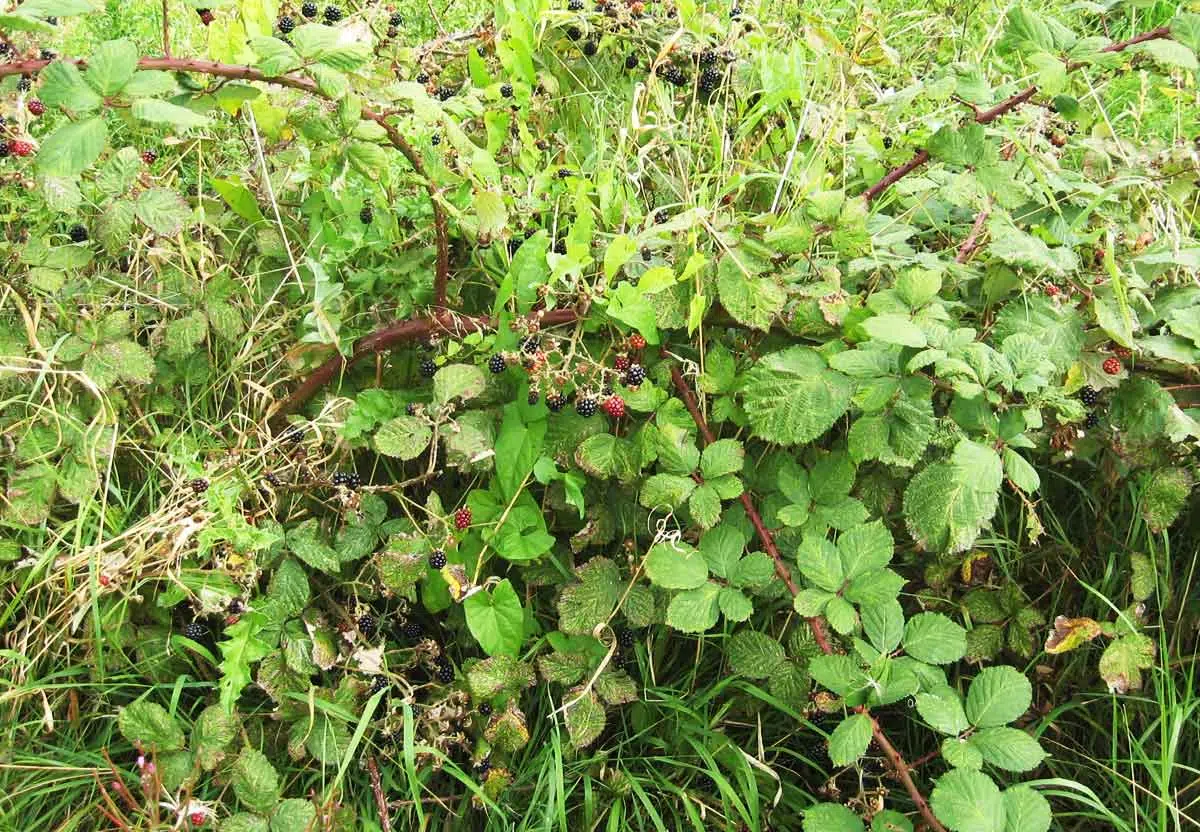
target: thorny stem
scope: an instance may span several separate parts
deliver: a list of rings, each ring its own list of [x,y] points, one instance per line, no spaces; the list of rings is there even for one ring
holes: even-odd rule
[[[382,832],[391,832],[390,820],[388,803],[381,786],[381,780],[377,764],[374,755],[369,755],[366,760],[366,764],[370,778],[371,786],[379,815]]]
[[[871,719],[873,737],[887,758],[893,770],[905,788],[925,823],[935,832],[946,832],[945,828],[934,816],[926,799],[911,777],[910,769],[903,757],[887,738],[877,720],[869,712],[864,705],[857,709]],[[764,547],[775,562],[776,572],[786,585],[793,597],[799,590],[781,556],[770,532],[766,528],[748,493],[744,490],[741,496],[742,504]],[[694,421],[706,445],[717,441],[700,410],[695,396],[676,363],[671,370],[673,383]],[[817,616],[806,619],[817,644],[826,655],[835,652],[827,634],[823,619]]]
[[[447,218],[440,201],[439,190],[427,174],[422,158],[395,126],[387,122],[384,113],[365,108],[361,112],[361,119],[376,123],[384,129],[390,144],[406,158],[416,174],[423,180],[430,199],[433,213],[436,248],[436,262],[434,284],[434,306],[445,307],[449,274],[449,248]],[[328,100],[329,96],[311,79],[291,74],[270,76],[252,67],[233,65],[197,59],[167,57],[143,57],[138,60],[138,69],[180,72],[190,72],[223,78],[267,83],[304,92]],[[0,64],[0,77],[36,74],[51,62],[44,60],[28,60]],[[164,46],[169,46],[166,42],[166,25],[164,17]],[[82,65],[82,59],[74,62]]]
[[[931,157],[927,150],[921,148],[909,161],[888,171],[877,183],[864,192],[863,197],[867,203],[872,202],[891,186],[929,161]],[[1039,91],[1037,85],[1031,85],[989,109],[975,111],[974,120],[981,125],[989,124],[1025,103]],[[1113,53],[1122,51],[1132,46],[1151,40],[1172,38],[1169,27],[1162,26],[1122,41],[1114,42],[1102,48],[1100,52]],[[1078,69],[1085,64],[1072,62],[1067,64],[1068,72]]]

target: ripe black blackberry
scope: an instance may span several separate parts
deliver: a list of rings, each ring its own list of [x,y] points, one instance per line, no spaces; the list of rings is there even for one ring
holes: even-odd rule
[[[585,56],[592,57],[598,52],[598,43],[594,40],[587,40],[582,48],[582,51]]]
[[[341,20],[343,16],[343,12],[341,8],[335,5],[325,6],[323,14],[324,21],[328,24],[332,24]]]
[[[559,168],[556,173],[556,176],[560,179],[564,179],[570,177],[572,174],[572,170],[565,168]]]
[[[204,478],[195,478],[188,483],[189,488],[197,495],[202,494],[208,490],[209,486],[208,480]]]
[[[584,10],[584,4],[583,0],[569,0],[567,8],[570,11],[576,12]]]
[[[77,243],[81,243],[87,241],[90,236],[86,227],[77,223],[69,228],[68,235],[72,242]]]
[[[405,411],[407,415],[411,416],[416,415],[418,409],[416,403],[411,402],[406,405]]]
[[[667,222],[669,218],[668,212],[665,210],[659,210],[654,213],[653,219],[655,224],[663,224]]]
[[[377,631],[377,621],[374,616],[368,613],[364,613],[358,617],[356,623],[358,628],[362,635],[368,639],[373,638]]]
[[[365,225],[369,225],[373,220],[373,208],[369,205],[365,205],[360,209],[359,216],[360,222]]]
[[[437,91],[437,98],[442,101],[448,100],[454,96],[456,92],[454,88],[442,86]]]
[[[699,54],[698,61],[699,65],[703,68],[714,66],[717,62],[718,58],[714,52],[710,51],[705,51]]]
[[[318,12],[318,7],[315,2],[305,2],[301,8],[301,14],[306,18],[310,19],[316,16]]]
[[[417,83],[422,84],[426,84],[430,81],[430,77],[428,73],[422,71],[417,74],[414,79]]]
[[[582,36],[581,30],[575,26],[571,26],[566,29],[566,34],[569,39],[573,41],[579,40]]]
[[[508,99],[513,97],[514,91],[512,84],[506,83],[501,85],[499,92],[500,92],[501,97]]]
[[[497,374],[504,372],[507,366],[507,362],[502,354],[497,353],[491,356],[488,362],[488,368],[492,374]]]
[[[402,625],[401,632],[405,638],[414,640],[420,638],[423,633],[423,628],[419,622],[413,619],[410,619]]]
[[[1099,415],[1094,411],[1087,413],[1085,421],[1085,428],[1092,429],[1098,427],[1100,420]]]
[[[490,758],[485,758],[478,763],[475,767],[479,777],[482,779],[486,778],[491,768]]]
[[[56,59],[56,53],[52,50],[44,48],[40,50],[39,56],[41,60],[50,61]]]
[[[625,377],[625,384],[629,387],[638,387],[645,379],[645,369],[639,364],[634,364],[629,367]]]
[[[436,134],[431,137],[431,143],[433,146],[437,146],[441,144],[441,139],[440,135]]]
[[[343,486],[351,490],[356,490],[361,487],[362,483],[361,477],[355,472],[339,472],[334,473],[331,481],[334,486]]]
[[[890,149],[893,147],[894,141],[891,136],[885,136],[882,140],[883,147],[886,149]]]
[[[729,16],[731,20],[736,20],[740,18],[742,13],[742,8],[736,5],[731,8]]]
[[[295,21],[290,15],[283,15],[278,18],[277,24],[279,31],[285,35],[291,33],[295,28]]]
[[[193,641],[200,641],[206,638],[209,632],[208,628],[205,624],[198,620],[194,620],[185,627],[183,635]]]
[[[520,348],[523,353],[528,354],[535,354],[540,347],[540,339],[536,336],[531,335],[524,338],[520,341]]]
[[[446,566],[447,562],[447,558],[445,553],[442,549],[437,549],[432,552],[429,558],[429,563],[432,568],[436,569],[440,569]]]
[[[227,606],[227,611],[231,614],[238,615],[245,611],[246,607],[245,602],[238,598],[235,598],[230,600]]]
[[[373,679],[368,695],[374,695],[389,688],[390,684],[385,676],[381,675],[377,675]]]
[[[549,410],[553,412],[560,412],[567,403],[567,399],[562,393],[554,393],[546,396],[546,404]]]
[[[554,243],[553,250],[556,254],[563,255],[567,254],[567,246],[565,240],[559,240]]]
[[[698,84],[700,89],[705,92],[713,92],[719,88],[723,79],[722,73],[716,68],[711,67],[704,70],[701,74]]]
[[[389,18],[389,26],[394,27],[399,27],[403,25],[403,18],[401,14],[397,12],[393,12]]]
[[[696,779],[693,784],[696,790],[705,793],[714,793],[716,790],[716,785],[712,778],[706,774],[701,774]]]
[[[1090,407],[1095,406],[1098,401],[1099,393],[1091,386],[1089,385],[1082,388],[1080,392],[1080,399],[1085,406]]]
[[[394,39],[399,35],[399,31],[397,27],[392,26],[388,26],[385,33],[386,38],[390,39]]]
[[[595,399],[590,396],[585,396],[577,400],[575,407],[577,413],[585,418],[593,416],[598,411],[598,405]]]
[[[302,427],[296,426],[292,426],[287,429],[282,436],[282,440],[291,444],[297,444],[302,440],[304,432]]]
[[[31,79],[27,76],[22,76],[18,81],[16,85],[17,92],[28,92],[31,88]]]
[[[527,397],[527,401],[529,405],[536,405],[540,399],[539,392],[535,389],[531,389],[528,393]]]
[[[448,664],[439,667],[436,673],[437,681],[442,684],[448,684],[452,683],[455,677],[455,673],[453,667]]]
[[[628,650],[632,648],[635,642],[635,636],[631,629],[624,628],[618,632],[617,639],[619,646],[624,650]]]
[[[7,158],[11,153],[8,142],[0,141],[0,159]]]
[[[478,707],[478,711],[481,715],[486,717],[491,715],[493,711],[492,705],[487,702],[481,702]]]
[[[626,56],[624,65],[627,70],[632,70],[637,68],[640,62],[638,57],[635,53],[631,53]]]
[[[420,362],[419,369],[420,374],[424,377],[429,378],[433,377],[437,371],[437,366],[435,362],[432,358],[425,358]]]

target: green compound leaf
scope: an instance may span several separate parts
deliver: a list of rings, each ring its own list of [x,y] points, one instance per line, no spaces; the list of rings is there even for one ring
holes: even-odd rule
[[[743,405],[756,436],[766,441],[789,445],[812,441],[826,432],[848,409],[853,391],[853,382],[846,376],[829,368],[824,358],[812,348],[797,346],[763,356],[747,374],[743,389]]]

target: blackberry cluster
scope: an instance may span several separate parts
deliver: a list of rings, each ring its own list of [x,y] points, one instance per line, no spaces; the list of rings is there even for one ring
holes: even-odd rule
[[[282,480],[274,471],[268,471],[264,474],[264,478],[270,486],[279,487],[282,485]]]
[[[676,86],[684,86],[687,82],[687,76],[681,68],[673,64],[660,67],[659,74],[662,79]]]
[[[572,174],[571,170],[566,168],[559,168],[556,173],[557,177],[560,179],[564,179],[570,177]]]
[[[546,405],[551,412],[559,412],[567,405],[567,397],[560,393],[552,393],[546,397]]]
[[[45,105],[38,99],[33,99],[28,102],[27,107],[28,111],[35,116],[42,116],[45,112]]]
[[[205,624],[198,620],[194,620],[185,627],[183,635],[193,641],[200,641],[206,638],[209,632],[208,628]]]
[[[372,223],[374,217],[373,212],[373,208],[369,205],[365,205],[360,209],[359,216],[360,222],[364,225],[368,225]]]
[[[440,569],[446,566],[447,562],[447,558],[445,553],[442,549],[437,549],[432,552],[429,559],[430,566],[435,569]]]
[[[699,55],[698,60],[699,65],[703,68],[715,66],[718,60],[718,56],[713,51],[704,51]]]
[[[577,400],[575,408],[577,413],[581,416],[588,417],[594,416],[598,409],[598,405],[595,399],[590,396],[584,396]]]
[[[302,440],[304,432],[302,428],[298,426],[291,426],[282,436],[282,440],[290,444],[297,444]]]
[[[401,629],[401,633],[405,639],[415,640],[420,638],[423,634],[423,628],[419,622],[414,619],[410,619],[403,624]]]
[[[318,12],[318,6],[313,2],[305,2],[301,8],[301,14],[306,18],[310,19],[316,16]]]
[[[417,414],[418,410],[417,404],[414,402],[410,402],[405,406],[405,411],[407,415],[412,416]]]
[[[295,28],[295,21],[290,15],[283,15],[278,18],[277,25],[279,30],[283,35],[290,34]]]
[[[639,364],[632,364],[629,368],[626,374],[624,383],[627,387],[634,388],[638,387],[644,382],[646,374],[643,366]]]
[[[514,94],[514,89],[512,84],[506,83],[500,87],[500,95],[504,98],[512,98]]]
[[[1083,404],[1088,407],[1093,407],[1097,404],[1099,397],[1098,391],[1090,385],[1083,387],[1080,393],[1080,399]]]
[[[894,144],[894,140],[889,136],[885,136],[882,140],[883,147],[886,149],[891,149]]]
[[[197,478],[192,480],[188,484],[189,488],[197,495],[202,494],[209,488],[209,483],[207,479],[203,478]]]
[[[343,486],[351,490],[356,490],[362,486],[362,478],[355,472],[339,472],[335,473],[332,479],[333,486]]]
[[[491,715],[493,711],[492,705],[487,702],[481,702],[478,707],[478,711],[481,715],[486,717]]]
[[[436,146],[440,145],[441,141],[440,135],[436,134],[431,137],[431,145]]]
[[[698,84],[700,89],[705,92],[712,92],[716,90],[720,87],[723,78],[722,74],[718,69],[710,67],[704,70],[701,74]]]
[[[496,374],[503,373],[507,366],[507,363],[503,355],[499,354],[493,354],[488,361],[488,367],[491,373]]]
[[[141,158],[144,163],[151,166],[158,158],[157,152],[152,149],[142,151]]]
[[[437,366],[435,362],[432,358],[425,358],[420,362],[419,369],[420,375],[427,378],[431,378],[437,373]]]
[[[370,613],[364,613],[358,617],[356,623],[358,628],[362,635],[368,639],[373,638],[377,632],[378,624],[376,619]]]
[[[343,12],[341,8],[337,6],[331,5],[325,7],[323,14],[324,21],[328,24],[332,24],[341,20],[343,16]]]
[[[454,511],[454,521],[457,530],[465,530],[471,525],[472,517],[472,512],[469,506],[464,506]]]

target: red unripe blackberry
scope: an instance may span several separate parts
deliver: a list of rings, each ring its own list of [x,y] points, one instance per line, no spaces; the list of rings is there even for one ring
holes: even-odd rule
[[[1045,288],[1045,294],[1050,297],[1054,297],[1060,294],[1060,289],[1054,284],[1047,284]]]
[[[193,827],[200,827],[204,825],[207,818],[207,812],[197,810],[190,813],[189,820]]]
[[[144,163],[151,166],[158,158],[156,151],[152,149],[146,149],[141,154],[141,158]]]
[[[203,25],[207,26],[211,24],[215,18],[213,12],[209,9],[196,9],[197,13]]]
[[[604,401],[603,408],[608,415],[615,419],[620,418],[625,415],[626,407],[624,400],[620,396],[612,395]]]
[[[38,99],[32,99],[27,102],[27,108],[29,112],[35,116],[40,116],[44,114],[45,110],[45,105]]]
[[[1104,372],[1110,375],[1116,375],[1120,373],[1122,369],[1121,361],[1115,357],[1110,357],[1105,359],[1102,365]]]
[[[503,355],[498,353],[491,356],[488,362],[488,369],[494,374],[503,373],[507,366],[507,363]]]
[[[1132,356],[1132,352],[1129,348],[1119,345],[1113,345],[1112,350],[1114,355],[1123,360],[1129,360]]]
[[[472,515],[471,509],[467,506],[463,506],[455,511],[454,516],[455,527],[459,530],[465,530],[471,525]]]
[[[625,355],[618,355],[614,361],[614,368],[620,372],[624,372],[628,370],[630,366],[630,359]]]
[[[647,343],[644,337],[639,333],[634,332],[629,338],[629,344],[631,349],[636,350],[640,350],[646,347]]]
[[[209,487],[209,482],[203,478],[197,478],[190,481],[188,484],[193,492],[198,495],[206,492]]]
[[[429,559],[430,566],[435,569],[440,569],[446,566],[447,562],[447,558],[445,553],[442,549],[437,549],[432,552]]]
[[[21,140],[14,139],[9,141],[8,146],[9,151],[15,156],[22,157],[30,155],[34,149],[32,143]]]

